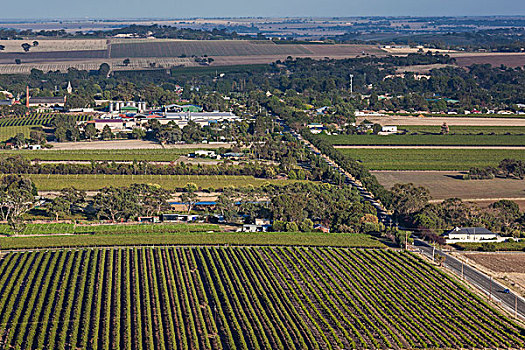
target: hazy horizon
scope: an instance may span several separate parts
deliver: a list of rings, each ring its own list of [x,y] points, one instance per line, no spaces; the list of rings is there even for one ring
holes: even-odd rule
[[[525,7],[522,1],[514,0],[504,0],[496,2],[488,0],[446,0],[438,2],[427,0],[402,0],[394,2],[387,0],[374,0],[363,2],[355,0],[328,0],[322,3],[312,0],[290,0],[286,1],[272,0],[250,3],[240,0],[228,0],[220,2],[209,0],[202,0],[196,7],[194,3],[182,2],[172,2],[164,0],[150,0],[146,6],[141,0],[112,0],[108,1],[96,0],[77,3],[64,0],[49,0],[44,2],[33,0],[26,0],[23,7],[16,3],[9,2],[3,5],[0,20],[36,20],[69,19],[75,20],[86,19],[116,20],[121,19],[164,19],[238,17],[342,17],[365,16],[410,16],[414,17],[453,16],[518,16],[525,15]]]

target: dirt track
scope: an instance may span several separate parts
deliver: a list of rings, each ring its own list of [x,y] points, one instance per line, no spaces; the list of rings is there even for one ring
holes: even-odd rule
[[[188,149],[205,148],[207,149],[224,147],[227,148],[232,145],[229,143],[195,144],[185,144],[167,145],[163,146],[155,142],[136,140],[120,140],[116,141],[103,141],[81,142],[74,142],[52,143],[53,147],[52,150],[117,150],[140,149]]]

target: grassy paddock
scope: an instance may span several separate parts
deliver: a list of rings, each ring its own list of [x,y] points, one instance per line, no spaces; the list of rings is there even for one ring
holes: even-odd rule
[[[406,135],[337,135],[331,136],[325,135],[321,135],[322,138],[335,145],[436,145],[479,146],[518,146],[525,145],[525,135],[506,135],[502,134],[490,135],[465,134],[443,135],[437,135],[423,134],[413,135],[410,134]]]
[[[472,167],[478,167],[497,166],[502,159],[511,158],[525,160],[525,152],[521,150],[485,149],[484,150],[476,149],[339,149],[338,151],[355,159],[362,161],[365,166],[372,170],[441,170],[445,171],[460,170],[468,170]]]
[[[260,245],[313,246],[353,247],[374,248],[385,248],[383,244],[370,236],[362,234],[312,233],[226,233],[222,232],[218,233],[188,232],[184,233],[158,234],[120,234],[74,235],[19,237],[0,237],[0,248],[5,249],[19,249],[69,247],[110,246],[164,245]]]
[[[172,149],[141,149],[119,150],[44,150],[40,151],[22,150],[6,150],[0,151],[0,156],[14,156],[19,155],[30,160],[55,161],[142,161],[167,162],[176,161],[182,155],[186,155],[193,152],[198,149],[180,149],[174,148]]]
[[[208,189],[206,188],[221,189],[229,186],[240,187],[252,186],[259,187],[268,184],[282,184],[289,183],[289,180],[262,179],[251,176],[209,175],[94,175],[90,174],[76,175],[36,174],[31,174],[27,175],[35,184],[39,191],[54,191],[69,187],[74,187],[79,190],[94,191],[110,186],[119,187],[124,187],[135,183],[156,184],[165,189],[171,190],[184,187],[188,183],[195,183],[199,188]]]

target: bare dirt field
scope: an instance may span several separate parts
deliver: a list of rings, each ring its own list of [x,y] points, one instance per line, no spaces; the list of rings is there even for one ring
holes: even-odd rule
[[[501,253],[463,253],[460,255],[467,259],[468,263],[472,264],[479,268],[479,269],[501,281],[506,285],[508,285],[519,291],[523,295],[525,295],[525,253]]]
[[[87,50],[105,50],[107,46],[106,43],[106,39],[37,39],[38,43],[38,46],[34,46],[30,48],[30,52],[45,52],[64,51]],[[21,46],[24,43],[28,43],[32,45],[34,40],[0,40],[0,45],[6,46],[2,53],[25,53]]]
[[[457,117],[428,117],[406,116],[371,116],[369,117],[357,118],[357,125],[365,119],[366,119],[374,123],[379,123],[382,125],[410,125],[433,126],[440,126],[444,123],[450,126],[525,126],[525,118],[509,118]]]
[[[136,140],[120,140],[116,141],[103,141],[81,142],[74,142],[52,143],[53,147],[52,150],[116,150],[139,149],[184,149],[206,148],[206,149],[223,147],[227,148],[232,145],[229,143],[195,144],[185,144],[167,145],[163,146],[155,142]]]
[[[446,171],[372,171],[382,185],[389,188],[398,183],[411,183],[428,188],[433,199],[437,201],[454,197],[469,201],[473,201],[481,205],[487,205],[500,199],[510,199],[515,200],[520,204],[525,204],[525,180],[502,179],[480,180],[461,180],[462,172]],[[523,210],[525,206],[521,206]]]
[[[521,67],[525,66],[525,53],[454,53],[450,55],[456,59],[456,63],[460,66],[465,67],[469,66],[473,64],[490,64],[495,67],[502,65],[502,64],[509,67]]]

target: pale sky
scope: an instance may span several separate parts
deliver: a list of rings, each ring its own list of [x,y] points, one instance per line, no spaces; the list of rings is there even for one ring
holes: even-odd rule
[[[15,19],[64,19],[95,18],[108,19],[141,18],[224,17],[261,16],[363,16],[400,16],[404,15],[419,16],[502,15],[525,15],[525,0],[519,0],[356,0],[244,0],[200,0],[196,1],[166,0],[24,0],[20,2],[14,1],[3,1],[0,13],[0,20]]]

